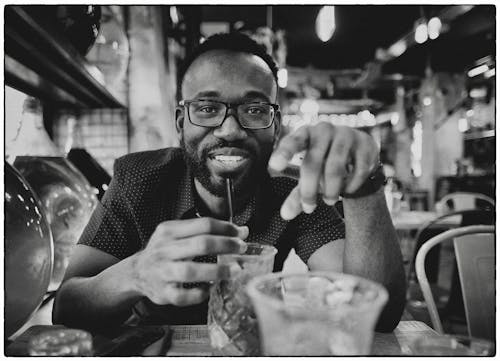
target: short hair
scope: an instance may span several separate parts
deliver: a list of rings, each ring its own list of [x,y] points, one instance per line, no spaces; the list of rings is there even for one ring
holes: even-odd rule
[[[265,47],[243,33],[237,32],[232,32],[228,33],[220,33],[211,36],[198,46],[185,58],[180,67],[179,79],[181,85],[188,69],[193,62],[204,53],[213,50],[226,50],[247,53],[255,55],[261,58],[269,67],[276,81],[277,81],[277,76],[278,68],[274,60],[267,52]]]

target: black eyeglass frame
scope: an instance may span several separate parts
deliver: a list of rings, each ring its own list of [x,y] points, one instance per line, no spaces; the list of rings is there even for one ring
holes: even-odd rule
[[[239,125],[244,129],[254,130],[267,129],[273,125],[276,115],[280,110],[279,104],[270,103],[266,102],[250,102],[230,103],[217,100],[209,99],[200,99],[184,100],[184,99],[179,101],[179,105],[186,107],[186,109],[190,123],[197,126],[208,128],[216,128],[222,125],[228,116],[228,112],[231,108],[236,110],[236,116],[238,113],[237,108],[241,105],[246,104],[265,105],[269,105],[274,109],[274,113],[269,125],[264,127],[247,127],[241,124],[240,120],[238,116],[235,117]],[[205,125],[195,124],[191,119],[189,109],[189,105],[194,102],[199,102],[201,101],[207,101],[221,104],[225,105],[226,109],[224,117],[221,120],[219,124],[209,126]]]

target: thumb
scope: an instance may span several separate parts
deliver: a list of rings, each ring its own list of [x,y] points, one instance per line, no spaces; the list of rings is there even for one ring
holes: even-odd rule
[[[284,202],[281,208],[280,213],[281,217],[285,220],[291,220],[293,219],[302,212],[302,207],[301,203],[300,198],[299,186],[297,185],[290,193]]]

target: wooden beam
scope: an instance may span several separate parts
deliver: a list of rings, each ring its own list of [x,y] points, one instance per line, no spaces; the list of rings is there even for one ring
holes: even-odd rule
[[[30,95],[51,97],[54,102],[69,103],[75,107],[82,108],[120,108],[124,107],[112,94],[86,70],[90,65],[56,29],[47,24],[42,24],[33,18],[26,10],[26,6],[5,6],[5,54],[28,70],[29,75],[18,74],[19,66],[14,66],[13,60],[6,64],[6,84],[18,88],[23,87]],[[50,87],[58,90],[53,92],[47,91]]]

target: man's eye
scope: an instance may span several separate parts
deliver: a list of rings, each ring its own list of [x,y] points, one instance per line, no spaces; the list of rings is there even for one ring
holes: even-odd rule
[[[197,109],[198,112],[206,113],[210,114],[211,113],[216,113],[217,111],[217,109],[215,107],[211,106],[205,106]]]
[[[248,107],[246,111],[249,114],[256,115],[260,115],[265,113],[267,111],[261,107],[254,106],[252,107]]]

